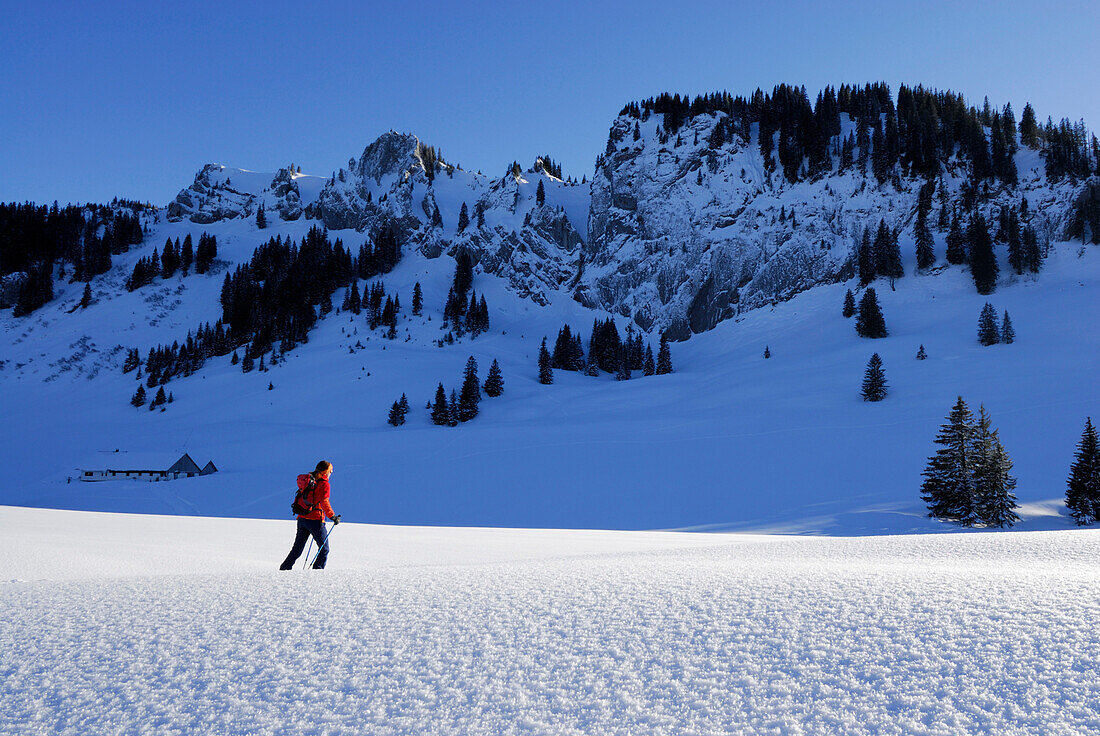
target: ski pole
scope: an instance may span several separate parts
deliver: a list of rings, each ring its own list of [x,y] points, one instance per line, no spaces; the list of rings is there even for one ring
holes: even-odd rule
[[[332,530],[336,525],[335,523],[330,527],[325,527],[325,533],[321,545],[319,545],[318,551],[314,558],[313,563],[309,564],[315,564],[316,560],[320,555],[322,549],[324,549],[327,544],[327,540]],[[323,524],[324,527],[324,521]]]
[[[313,536],[314,535],[310,534],[310,538],[306,553],[304,557],[303,566],[303,570],[307,569],[309,562],[309,556],[312,550],[313,542]]]

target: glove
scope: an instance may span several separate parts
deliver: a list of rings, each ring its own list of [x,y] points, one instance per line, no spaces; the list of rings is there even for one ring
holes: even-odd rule
[[[337,515],[333,517],[333,522],[334,526],[339,524],[341,520],[341,515]]]

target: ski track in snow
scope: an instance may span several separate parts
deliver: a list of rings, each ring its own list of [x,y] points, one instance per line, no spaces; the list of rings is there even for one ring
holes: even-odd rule
[[[821,538],[631,532],[386,527],[346,524],[334,532],[330,568],[322,573],[273,571],[292,539],[292,523],[0,508],[0,551],[11,563],[0,589],[0,734],[158,733],[585,734],[1082,734],[1100,729],[1100,639],[1094,625],[1100,617],[1100,531]]]

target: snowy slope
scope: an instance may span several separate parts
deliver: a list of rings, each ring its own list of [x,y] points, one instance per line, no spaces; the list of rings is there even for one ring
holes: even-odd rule
[[[0,590],[0,734],[166,733],[579,734],[1083,734],[1100,728],[1097,561],[1100,533],[1093,531],[822,539],[732,535],[406,528],[344,524],[333,533],[331,565],[324,573],[273,571],[291,541],[291,522],[115,515],[0,508],[0,553],[9,563]]]
[[[975,339],[977,317],[984,301],[960,267],[877,286],[891,336],[881,341],[861,340],[839,312],[846,284],[817,287],[773,308],[755,310],[673,347],[676,374],[618,382],[559,372],[552,387],[534,381],[538,342],[568,322],[587,336],[593,318],[607,315],[586,309],[559,291],[545,308],[518,296],[508,281],[478,271],[473,287],[491,304],[491,333],[453,346],[435,347],[454,261],[409,253],[384,282],[405,306],[397,342],[370,335],[364,318],[332,314],[280,367],[244,375],[226,359],[213,360],[196,375],[169,383],[177,401],[163,414],[134,409],[126,403],[137,383],[119,370],[125,351],[182,338],[201,321],[215,321],[223,272],[168,280],[129,294],[120,286],[136,260],[170,237],[217,233],[220,259],[246,261],[257,244],[276,234],[302,236],[312,223],[304,218],[258,231],[251,220],[238,218],[199,227],[187,221],[160,224],[144,245],[117,259],[114,271],[92,282],[93,307],[68,313],[80,298],[81,285],[58,282],[59,298],[27,319],[0,315],[3,363],[0,369],[0,459],[10,468],[34,468],[27,482],[0,487],[0,503],[94,510],[284,518],[292,477],[324,457],[335,462],[334,504],[350,520],[403,524],[641,529],[694,527],[841,534],[952,530],[927,518],[919,497],[920,474],[937,430],[957,396],[987,407],[1015,464],[1026,530],[1070,527],[1061,499],[1075,444],[1087,415],[1100,416],[1100,391],[1094,377],[1100,339],[1092,328],[1100,279],[1100,248],[1057,243],[1038,279],[1005,279],[989,301],[1011,314],[1018,334],[1016,345],[981,348]],[[184,452],[223,469],[217,476],[155,485],[130,483],[66,484],[82,460],[96,451],[117,449],[135,452]],[[482,401],[482,416],[458,429],[433,427],[424,408],[439,382],[457,388],[467,356],[477,357],[482,378],[494,358],[503,366],[505,396]],[[870,353],[881,353],[892,392],[881,405],[863,403],[857,392]],[[385,425],[386,410],[404,392],[413,407],[406,427]],[[425,317],[408,315],[413,283],[425,288]],[[365,235],[350,230],[331,232],[354,249]],[[913,360],[919,344],[927,346],[928,361]],[[774,357],[760,359],[766,344]]]

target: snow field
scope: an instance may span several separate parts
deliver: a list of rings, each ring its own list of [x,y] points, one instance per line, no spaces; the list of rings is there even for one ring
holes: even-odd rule
[[[0,734],[141,733],[752,734],[1079,734],[1100,728],[1100,687],[1094,675],[1100,662],[1098,560],[1100,532],[1087,531],[852,538],[782,538],[742,535],[403,528],[344,525],[334,533],[330,568],[322,573],[273,571],[291,541],[293,523],[106,514],[3,508],[3,551],[20,581],[0,584]],[[100,559],[80,561],[85,549]]]

